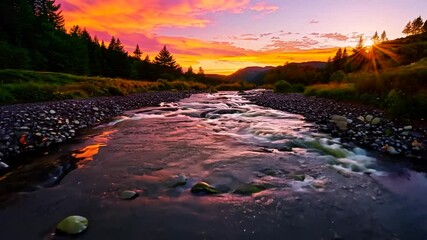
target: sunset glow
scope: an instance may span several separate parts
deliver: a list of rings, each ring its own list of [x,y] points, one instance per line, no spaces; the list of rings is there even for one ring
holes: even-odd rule
[[[335,52],[338,47],[352,47],[356,45],[359,36],[363,34],[366,44],[375,31],[386,31],[389,39],[397,38],[403,36],[401,32],[407,20],[422,14],[419,9],[427,9],[427,2],[422,0],[394,1],[379,0],[374,2],[366,0],[358,1],[354,0],[337,2],[328,0],[311,1],[247,0],[178,0],[174,1],[166,0],[102,0],[59,0],[68,29],[75,25],[86,28],[91,34],[108,43],[112,36],[119,37],[131,54],[138,43],[144,55],[149,55],[152,60],[165,44],[184,69],[191,65],[196,69],[200,66],[204,68],[206,73],[214,73],[229,74],[240,68],[255,65],[259,66],[282,65],[287,62],[324,61]]]

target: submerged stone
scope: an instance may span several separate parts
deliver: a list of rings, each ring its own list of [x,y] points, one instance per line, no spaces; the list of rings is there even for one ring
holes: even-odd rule
[[[84,217],[75,215],[74,216],[70,216],[64,219],[60,222],[58,224],[56,228],[62,233],[71,234],[71,235],[80,233],[87,229],[88,223],[88,219]]]
[[[191,192],[194,194],[216,194],[220,193],[219,191],[209,184],[205,182],[198,182],[191,188]]]
[[[182,175],[177,176],[175,179],[173,179],[171,184],[168,186],[171,188],[175,188],[177,187],[186,185],[187,181],[188,180],[186,176]]]
[[[304,181],[305,180],[305,176],[303,175],[294,175],[293,178],[294,180],[299,181]]]
[[[126,190],[124,191],[122,191],[119,196],[121,198],[119,199],[126,200],[130,200],[135,199],[139,195],[136,191]]]
[[[257,184],[245,184],[237,187],[233,192],[233,193],[243,195],[249,195],[263,191],[267,189],[265,186]]]

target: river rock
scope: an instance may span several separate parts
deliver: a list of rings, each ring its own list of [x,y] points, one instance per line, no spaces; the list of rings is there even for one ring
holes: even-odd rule
[[[372,119],[371,123],[372,125],[376,125],[380,123],[381,121],[381,119],[377,117],[374,117],[376,118]]]
[[[220,193],[219,191],[209,184],[205,182],[198,182],[191,188],[191,192],[194,194],[216,194]]]
[[[369,115],[365,116],[366,123],[367,122],[371,122],[373,120],[373,116],[372,115]]]
[[[132,200],[138,197],[139,194],[135,191],[127,190],[122,191],[119,195],[120,199],[125,200]]]
[[[56,228],[61,232],[64,233],[72,235],[78,234],[86,230],[88,226],[88,219],[84,217],[75,215],[74,216],[70,216],[64,219],[60,222],[58,224]]]

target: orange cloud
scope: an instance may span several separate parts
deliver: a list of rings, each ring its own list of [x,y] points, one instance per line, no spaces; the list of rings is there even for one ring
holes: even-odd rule
[[[231,12],[240,12],[247,8],[250,2],[249,0],[178,0],[174,1],[164,0],[128,0],[125,2],[122,0],[95,0],[91,1],[81,0],[60,0],[65,17],[67,26],[70,27],[76,25],[84,26],[93,29],[103,31],[107,31],[112,34],[116,34],[125,31],[148,32],[161,27],[204,27],[211,22],[203,16],[205,13],[226,11]]]

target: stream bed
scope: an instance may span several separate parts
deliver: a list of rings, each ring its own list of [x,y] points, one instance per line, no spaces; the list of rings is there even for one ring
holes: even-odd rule
[[[303,116],[254,105],[235,92],[221,92],[213,94],[195,94],[176,103],[167,103],[160,106],[134,110],[85,132],[76,140],[45,156],[35,159],[30,163],[0,177],[0,239],[59,239],[68,238],[55,233],[56,223],[70,215],[81,215],[89,219],[89,227],[77,239],[346,239],[427,239],[427,174],[409,169],[404,165],[358,148],[346,149],[339,140],[318,132],[313,124],[305,121]],[[220,190],[218,195],[196,195],[191,192],[192,185],[202,181]],[[251,184],[262,185],[266,189],[252,194],[238,194],[237,189]],[[132,200],[121,200],[118,196],[123,189],[139,192],[139,197]],[[176,184],[177,179],[185,179],[185,184]]]

